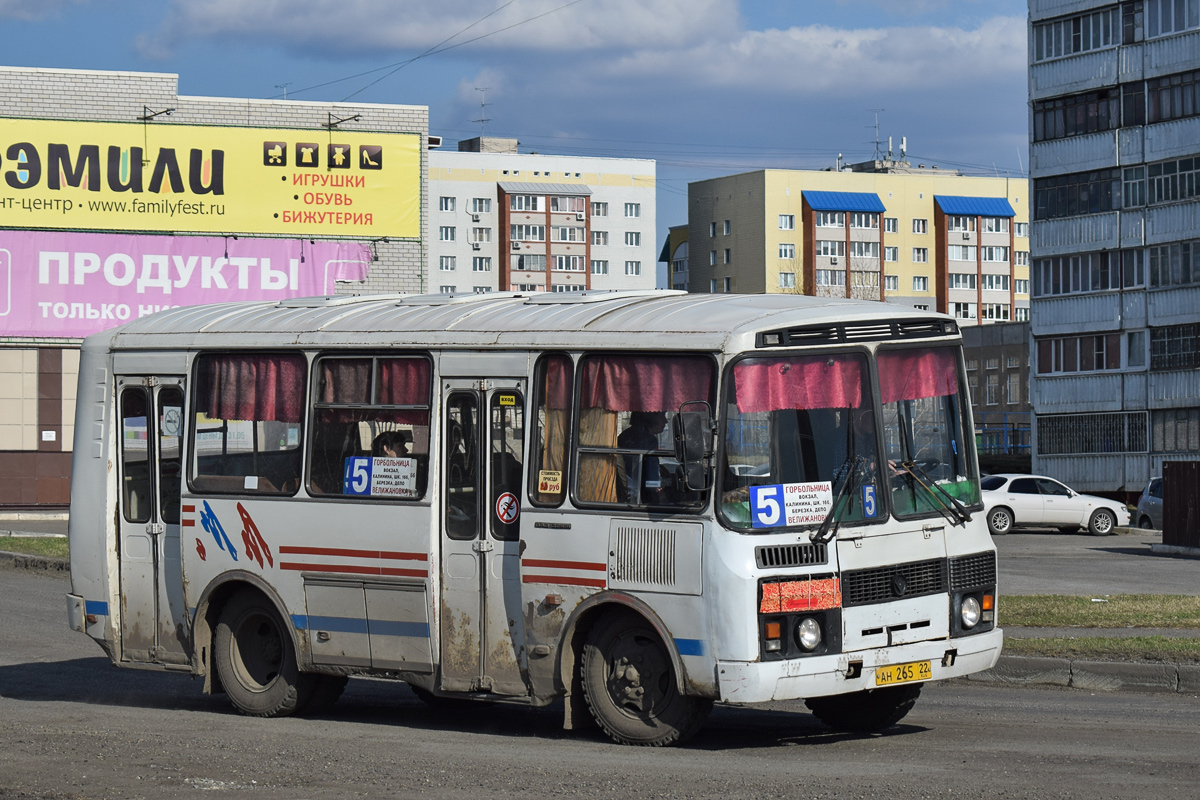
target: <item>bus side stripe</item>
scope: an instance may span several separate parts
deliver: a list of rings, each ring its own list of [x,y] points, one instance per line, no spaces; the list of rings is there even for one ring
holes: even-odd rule
[[[281,562],[278,567],[283,570],[320,572],[327,573],[347,573],[354,574],[402,576],[423,578],[428,577],[427,570],[419,569],[405,569],[374,566],[318,564],[291,562]]]
[[[540,583],[583,586],[603,588],[607,585],[604,578],[585,578],[569,576],[527,575],[522,575],[522,583]]]
[[[525,559],[521,562],[523,567],[538,567],[556,569],[569,569],[598,571],[603,572],[607,570],[607,566],[605,563],[593,562],[582,562],[553,560],[531,559]]]
[[[285,545],[279,548],[280,554],[307,555],[370,558],[396,560],[405,560],[428,561],[428,555],[424,553],[414,553],[382,551],[317,547],[298,547]]]
[[[704,656],[704,640],[675,638],[674,640],[678,653],[682,656]]]

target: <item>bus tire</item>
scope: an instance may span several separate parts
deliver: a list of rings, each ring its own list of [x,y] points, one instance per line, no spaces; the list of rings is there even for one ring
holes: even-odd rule
[[[320,674],[311,675],[312,686],[307,700],[297,713],[307,716],[314,716],[326,713],[333,707],[341,696],[348,682],[348,676],[343,676]]]
[[[617,743],[644,746],[662,746],[686,741],[699,730],[712,707],[710,700],[680,694],[669,653],[655,630],[640,615],[624,612],[605,615],[588,633],[581,665],[581,677],[585,698],[592,715],[603,731]]]
[[[892,726],[904,718],[914,705],[921,691],[921,685],[908,685],[861,691],[842,695],[807,699],[805,703],[815,717],[832,729],[843,732],[864,733],[876,732]]]
[[[232,596],[222,611],[215,632],[213,653],[217,671],[225,691],[237,710],[249,716],[270,717],[286,716],[296,713],[310,697],[315,676],[300,673],[291,636],[273,605],[258,592],[243,589]]]

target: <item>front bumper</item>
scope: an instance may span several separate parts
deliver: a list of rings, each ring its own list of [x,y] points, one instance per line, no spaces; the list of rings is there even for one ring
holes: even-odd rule
[[[827,696],[875,688],[875,674],[878,667],[927,660],[931,662],[933,680],[961,677],[989,669],[995,665],[999,657],[1003,640],[1003,629],[952,639],[944,639],[819,657],[767,662],[746,662],[718,661],[717,670],[721,702],[744,704]],[[855,670],[855,663],[861,664],[861,669]]]

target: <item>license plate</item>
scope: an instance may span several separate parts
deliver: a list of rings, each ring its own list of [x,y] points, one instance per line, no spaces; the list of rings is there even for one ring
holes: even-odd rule
[[[880,667],[876,669],[875,682],[877,686],[884,686],[908,682],[927,680],[932,678],[931,662],[928,660]]]

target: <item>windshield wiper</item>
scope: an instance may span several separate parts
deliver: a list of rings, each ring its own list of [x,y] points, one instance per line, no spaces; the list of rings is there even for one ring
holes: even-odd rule
[[[920,467],[913,461],[900,461],[900,466],[911,474],[915,481],[925,489],[942,507],[939,511],[950,520],[952,524],[962,524],[973,519],[963,504],[947,492],[938,484]],[[949,505],[942,497],[950,501]]]
[[[843,484],[816,533],[812,535],[809,541],[820,544],[825,544],[835,536],[841,521],[836,514],[839,503],[856,481],[856,477],[859,469],[865,462],[865,458],[857,456],[849,459],[840,467],[838,471],[847,471]]]

